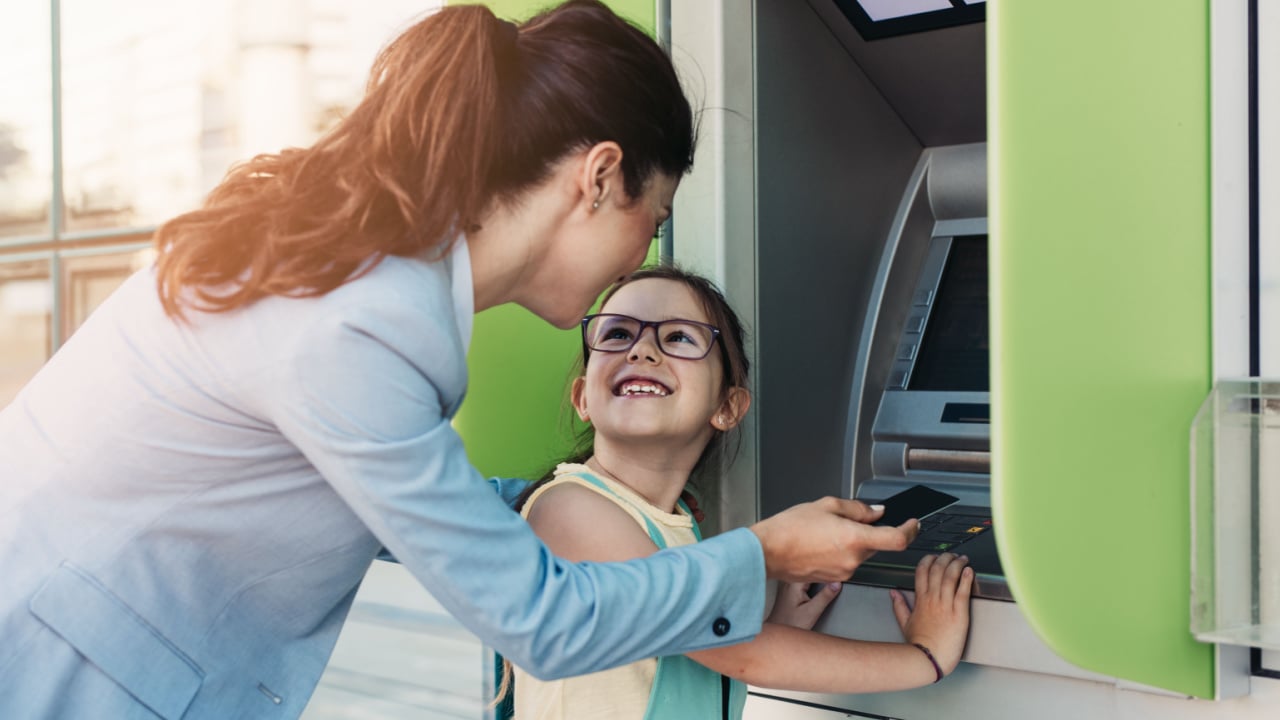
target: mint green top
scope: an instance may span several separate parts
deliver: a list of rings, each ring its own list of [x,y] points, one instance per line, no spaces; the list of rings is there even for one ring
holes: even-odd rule
[[[745,704],[747,691],[745,683],[729,679],[683,655],[659,656],[644,720],[741,720]],[[587,482],[620,505],[629,505],[644,522],[647,534],[660,551],[668,546],[664,536],[645,511],[612,489],[593,474],[579,471],[575,476]],[[693,514],[683,500],[677,500],[679,512],[691,518]],[[691,527],[695,539],[702,541],[701,531],[695,521]]]

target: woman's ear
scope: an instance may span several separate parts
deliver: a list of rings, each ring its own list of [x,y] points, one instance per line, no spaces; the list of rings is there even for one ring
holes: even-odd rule
[[[586,152],[579,180],[580,192],[593,211],[599,209],[610,195],[616,192],[621,192],[622,196],[627,197],[622,190],[623,177],[621,165],[623,154],[621,147],[614,141],[604,141],[595,144]]]
[[[718,410],[713,416],[711,421],[716,430],[727,431],[738,425],[746,415],[751,403],[751,395],[747,389],[735,386],[730,388],[726,393],[725,399]]]
[[[579,376],[574,379],[571,385],[570,392],[570,400],[578,415],[581,421],[590,423],[590,419],[586,404],[585,385],[585,377]]]

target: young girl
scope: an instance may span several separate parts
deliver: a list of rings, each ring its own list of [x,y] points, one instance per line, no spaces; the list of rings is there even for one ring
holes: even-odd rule
[[[750,406],[742,326],[720,292],[707,280],[674,268],[662,267],[636,271],[609,289],[599,313],[583,319],[584,371],[571,384],[570,398],[579,418],[590,425],[581,453],[530,489],[521,510],[535,531],[557,555],[576,561],[619,561],[650,555],[663,548],[694,543],[701,538],[684,490],[692,475],[719,462],[728,432],[739,424]],[[544,682],[520,670],[515,671],[515,707],[518,720],[535,720],[595,717],[648,719],[741,717],[746,683],[764,687],[820,692],[856,693],[904,689],[934,683],[956,667],[964,647],[973,574],[965,557],[946,554],[922,559],[916,574],[916,608],[910,610],[902,593],[891,591],[893,609],[907,641],[894,643],[848,640],[809,631],[834,591],[829,585],[815,602],[794,586],[783,586],[773,612],[754,641],[732,646],[648,660],[566,680]]]

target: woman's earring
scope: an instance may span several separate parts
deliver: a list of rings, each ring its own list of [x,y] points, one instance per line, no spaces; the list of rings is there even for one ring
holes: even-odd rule
[[[598,210],[600,206],[599,200],[595,200],[597,201],[593,201],[592,208],[594,210]]]

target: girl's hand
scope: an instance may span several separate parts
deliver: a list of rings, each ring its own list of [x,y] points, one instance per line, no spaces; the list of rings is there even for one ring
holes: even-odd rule
[[[929,649],[945,674],[949,674],[957,666],[964,649],[969,623],[969,602],[974,577],[972,568],[966,567],[969,558],[948,553],[937,556],[930,555],[923,558],[917,566],[915,582],[916,590],[914,611],[908,604],[902,593],[896,590],[890,590],[894,612],[907,643],[919,643]]]
[[[840,592],[843,583],[823,583],[819,592],[812,597],[807,593],[810,583],[798,582],[779,582],[778,589],[773,607],[766,622],[785,625],[805,630],[811,629],[824,611]]]

